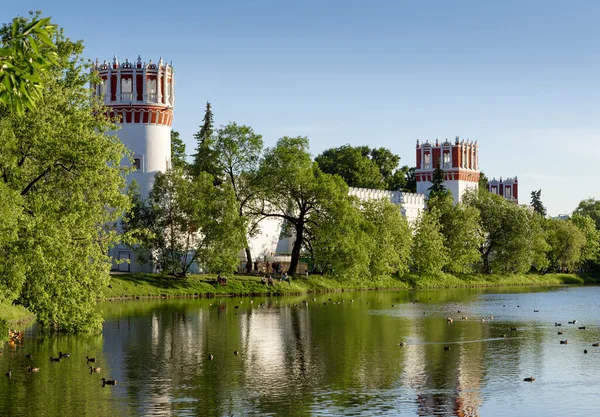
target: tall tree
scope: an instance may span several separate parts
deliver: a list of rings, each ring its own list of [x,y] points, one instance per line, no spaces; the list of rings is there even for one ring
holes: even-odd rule
[[[445,179],[444,171],[441,169],[439,159],[432,175],[432,185],[428,189],[430,192],[429,196],[445,192],[446,190],[444,185]]]
[[[401,213],[399,207],[387,200],[370,200],[361,202],[361,210],[365,218],[364,228],[370,241],[369,264],[369,272],[372,278],[394,275],[402,276],[407,272],[411,253],[411,233],[408,223]]]
[[[487,192],[475,192],[468,189],[463,198],[464,203],[478,209],[481,217],[481,224],[483,236],[482,243],[478,249],[482,258],[482,269],[484,273],[501,272],[526,272],[531,268],[534,258],[538,259],[537,254],[543,251],[542,244],[539,240],[541,232],[530,220],[528,210],[512,203],[500,196]]]
[[[543,274],[554,270],[559,267],[565,267],[571,269],[580,263],[582,250],[585,245],[586,241],[584,234],[571,220],[545,219],[544,223],[544,227],[546,234],[546,241],[550,247],[549,251],[547,252],[548,264],[546,268],[542,270]]]
[[[543,205],[541,199],[541,188],[540,190],[531,192],[531,205],[534,211],[539,214],[543,216],[547,215],[546,214],[546,209]]]
[[[439,214],[440,230],[444,237],[444,243],[449,255],[448,261],[444,268],[447,272],[462,273],[467,273],[472,271],[474,267],[480,259],[480,255],[478,249],[482,243],[483,237],[481,229],[479,212],[477,208],[461,203],[455,204],[451,193],[443,193],[429,197],[427,204],[428,208],[431,210],[435,209]]]
[[[259,167],[258,176],[260,180],[260,189],[265,203],[255,212],[260,215],[278,218],[286,222],[292,229],[294,240],[291,257],[291,262],[288,274],[295,274],[303,245],[305,241],[305,234],[307,223],[319,221],[317,217],[311,218],[312,214],[319,212],[326,213],[333,205],[340,204],[340,199],[348,199],[348,190],[346,185],[340,178],[321,172],[317,163],[312,161],[308,149],[308,139],[304,137],[284,137],[279,139],[275,147],[267,149]]]
[[[214,148],[214,140],[213,135],[214,131],[213,124],[213,116],[211,106],[207,101],[203,124],[198,132],[193,135],[197,142],[196,152],[193,156],[193,161],[190,167],[190,173],[194,176],[199,176],[201,172],[206,172],[212,175],[216,185],[221,182],[221,167],[218,166],[218,156]]]
[[[182,169],[186,170],[188,165],[186,161],[186,148],[185,144],[182,140],[178,131],[171,130],[171,165],[173,168]]]
[[[488,187],[489,181],[487,177],[484,173],[485,172],[480,172],[480,174],[478,182],[478,189],[482,191],[488,191]]]
[[[444,237],[441,231],[441,226],[439,222],[440,214],[436,209],[423,212],[417,221],[415,234],[412,240],[412,265],[415,270],[421,274],[429,276],[434,276],[442,272],[442,268],[448,263],[448,252],[444,242]]]
[[[255,236],[260,230],[259,222],[263,217],[254,213],[249,207],[255,203],[257,196],[256,174],[263,146],[262,136],[255,133],[251,127],[232,122],[216,130],[215,149],[219,159],[219,166],[222,167],[225,181],[231,185],[236,198],[238,215],[242,218],[246,218],[247,230],[245,236],[246,272],[250,274],[253,262],[252,254],[248,243],[250,237]]]
[[[162,272],[176,276],[185,276],[194,262],[211,271],[223,271],[232,272],[237,265],[239,250],[243,247],[244,225],[236,210],[235,196],[230,185],[214,186],[212,177],[206,173],[202,173],[197,177],[186,176],[182,169],[174,168],[165,173],[158,173],[147,201],[142,200],[138,195],[134,197],[134,208],[124,221],[125,228],[138,236],[141,245],[134,247],[140,259],[158,266]]]
[[[119,162],[129,154],[118,138],[105,134],[116,127],[105,117],[106,110],[99,101],[90,98],[88,86],[94,76],[82,62],[82,43],[69,41],[59,29],[55,38],[56,48],[44,44],[37,45],[41,56],[56,51],[56,62],[38,74],[43,91],[37,98],[37,105],[26,109],[10,106],[0,107],[0,200],[0,211],[10,210],[17,216],[1,216],[0,229],[11,229],[0,241],[0,287],[3,296],[23,305],[33,312],[42,327],[71,332],[100,329],[102,318],[96,307],[96,300],[101,297],[108,282],[111,263],[107,250],[118,240],[114,224],[128,206],[127,196],[123,194],[125,178]],[[29,20],[18,18],[0,30],[4,41],[7,33],[23,33],[35,21],[34,17]]]

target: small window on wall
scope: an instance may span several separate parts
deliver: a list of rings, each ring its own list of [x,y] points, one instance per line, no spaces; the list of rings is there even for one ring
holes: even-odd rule
[[[141,159],[139,158],[134,158],[133,167],[135,171],[140,171],[141,169]]]
[[[424,157],[424,168],[427,169],[431,168],[431,163],[430,154],[425,154]]]
[[[125,79],[125,78],[121,80],[121,100],[132,100],[132,79]]]
[[[446,168],[450,168],[450,154],[449,152],[445,152],[443,155],[443,167]]]
[[[512,198],[511,189],[511,187],[510,186],[506,186],[504,190],[504,194],[505,198],[510,199]]]
[[[498,194],[498,190],[496,186],[492,186],[491,188],[491,192],[494,194]]]

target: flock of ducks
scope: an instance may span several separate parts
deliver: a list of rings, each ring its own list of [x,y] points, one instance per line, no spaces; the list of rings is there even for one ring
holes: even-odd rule
[[[21,343],[23,339],[23,331],[19,332],[9,329],[9,345],[13,346],[11,342],[17,342]],[[57,357],[50,356],[50,362],[60,362],[64,358],[70,358],[71,354],[60,351]],[[107,385],[117,385],[117,381],[114,379],[108,379],[103,377],[101,379],[103,387]],[[28,373],[38,373],[41,369],[30,365],[26,367]],[[101,367],[97,366],[89,366],[90,374],[101,372]],[[91,363],[95,364],[97,359],[87,356],[86,357],[86,366]],[[5,375],[8,379],[12,379],[12,370],[8,370]],[[24,356],[28,359],[32,361],[32,353],[28,353]]]
[[[524,382],[534,382],[535,378],[532,376],[523,379]],[[450,324],[454,322],[454,318],[450,316],[446,318],[447,323]],[[407,342],[403,341],[399,343],[398,342],[398,346],[403,347],[407,346]],[[568,344],[568,340],[559,340],[559,344]],[[577,323],[577,319],[572,321],[568,321],[568,324],[574,325]],[[600,342],[591,344],[591,346],[596,347],[600,347]],[[450,346],[444,345],[444,351],[450,351]],[[462,315],[460,320],[468,320],[468,316]],[[563,325],[555,321],[555,327],[559,327]],[[517,327],[510,327],[510,331],[517,331]],[[584,330],[587,328],[584,326],[579,326],[578,329],[580,330]],[[501,334],[500,337],[505,338],[507,337],[507,334]],[[558,335],[563,335],[563,331],[557,331]],[[494,316],[488,316],[487,319],[494,319]],[[587,354],[589,350],[584,349],[583,353]],[[540,310],[534,309],[533,311],[537,313]],[[456,313],[463,313],[459,309]],[[480,321],[485,321],[485,318],[481,318]],[[393,303],[391,307],[396,307]]]

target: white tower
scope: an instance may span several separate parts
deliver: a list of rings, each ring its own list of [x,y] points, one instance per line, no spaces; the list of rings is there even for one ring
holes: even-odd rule
[[[120,129],[116,133],[125,146],[132,152],[135,171],[128,176],[128,183],[134,180],[138,183],[142,196],[147,197],[153,185],[155,174],[169,170],[171,162],[171,126],[173,117],[174,87],[173,69],[160,58],[158,63],[143,63],[139,55],[135,65],[129,62],[119,63],[115,55],[111,65],[105,61],[101,64],[97,61],[91,70],[98,73],[101,81],[92,87],[97,95],[101,97],[108,108],[108,115],[119,120]],[[114,258],[119,260],[128,259],[129,262],[114,263],[113,268],[123,272],[153,272],[153,266],[143,264],[137,261],[135,253],[126,247],[120,245],[111,251]]]
[[[173,69],[160,58],[158,63],[143,63],[139,55],[136,64],[128,62],[120,63],[115,56],[111,65],[105,61],[101,65],[97,61],[93,68],[101,78],[101,82],[93,87],[98,95],[103,98],[105,105],[111,109],[110,115],[120,120],[120,129],[117,134],[121,141],[132,151],[136,170],[128,176],[128,182],[135,180],[139,184],[143,197],[147,196],[153,184],[155,173],[167,171],[171,163],[171,142],[170,138],[173,115],[174,93]]]

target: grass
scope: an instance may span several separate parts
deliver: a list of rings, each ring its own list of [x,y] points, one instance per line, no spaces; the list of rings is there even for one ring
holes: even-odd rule
[[[33,320],[34,318],[33,314],[23,307],[12,305],[10,301],[2,300],[0,303],[0,341],[8,341],[8,328],[16,329]]]
[[[202,297],[256,295],[278,295],[358,290],[393,289],[407,290],[415,289],[487,287],[508,286],[536,286],[598,283],[596,279],[569,274],[512,274],[500,275],[468,274],[460,275],[442,274],[432,277],[421,276],[410,274],[401,278],[385,277],[376,280],[358,279],[341,281],[334,278],[317,275],[294,277],[290,285],[286,282],[276,282],[274,287],[263,285],[258,276],[236,275],[229,277],[226,286],[217,285],[216,275],[192,275],[184,279],[163,276],[155,274],[141,274],[113,274],[110,286],[106,289],[105,296],[109,298],[166,297]]]

